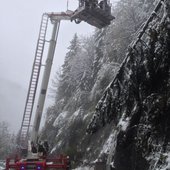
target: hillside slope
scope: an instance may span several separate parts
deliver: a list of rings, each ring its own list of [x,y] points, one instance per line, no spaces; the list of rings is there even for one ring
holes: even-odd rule
[[[155,0],[148,1],[142,0],[134,0],[129,3],[129,0],[122,0],[115,10],[118,18],[109,28],[96,31],[92,37],[82,41],[75,35],[71,43],[64,63],[55,94],[55,100],[54,105],[47,110],[47,117],[45,126],[42,132],[41,139],[48,139],[51,147],[51,154],[56,154],[63,153],[69,155],[73,163],[73,167],[80,165],[91,165],[99,161],[105,163],[111,161],[116,170],[133,169],[138,170],[153,169],[159,166],[160,169],[166,166],[166,160],[168,160],[169,124],[169,117],[168,113],[169,105],[169,48],[169,17],[167,13],[168,8],[163,12],[159,12],[149,26],[142,39],[134,46],[130,48],[124,61],[117,74],[118,67],[125,55],[125,50],[133,38],[135,39],[134,34],[146,19],[152,10]]]
[[[148,28],[146,36],[140,41],[137,44],[134,48],[130,48],[124,65],[120,68],[119,72],[114,80],[107,89],[101,100],[99,102],[94,116],[88,128],[88,133],[94,133],[104,126],[109,123],[113,124],[114,134],[114,141],[115,143],[112,155],[112,164],[115,170],[143,170],[166,169],[170,168],[169,157],[170,159],[170,116],[169,112],[170,106],[170,33],[170,7],[168,1],[164,10],[163,19],[161,20],[157,18],[153,20]]]

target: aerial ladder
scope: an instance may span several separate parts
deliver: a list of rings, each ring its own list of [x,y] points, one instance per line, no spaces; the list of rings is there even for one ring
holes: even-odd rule
[[[84,21],[91,25],[101,29],[109,25],[114,18],[111,13],[111,6],[108,0],[101,0],[100,2],[97,0],[79,0],[79,7],[75,11],[71,11],[67,10],[66,12],[56,13],[44,13],[42,16],[37,44],[34,61],[33,63],[31,76],[25,105],[23,117],[19,134],[19,149],[21,158],[25,158],[24,161],[17,158],[15,160],[7,159],[6,164],[6,170],[13,169],[19,169],[23,170],[28,169],[46,169],[50,168],[57,169],[61,169],[65,170],[68,169],[68,162],[69,162],[68,158],[62,155],[54,159],[42,159],[36,155],[32,156],[30,143],[29,142],[30,138],[30,134],[31,119],[33,111],[37,89],[39,80],[42,63],[43,54],[45,46],[47,29],[49,21],[50,20],[53,26],[52,31],[51,39],[49,42],[48,52],[44,71],[41,84],[39,96],[35,113],[35,117],[34,122],[32,128],[31,136],[31,140],[34,144],[38,142],[38,134],[45,101],[49,79],[53,61],[55,49],[59,31],[60,23],[62,20],[73,21],[78,24],[82,21]]]

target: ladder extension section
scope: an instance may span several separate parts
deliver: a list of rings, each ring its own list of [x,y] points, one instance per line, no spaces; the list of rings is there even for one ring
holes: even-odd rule
[[[44,14],[43,13],[40,27],[39,36],[38,38],[36,50],[35,55],[34,64],[33,62],[32,72],[30,80],[26,102],[23,117],[20,131],[19,140],[20,144],[22,148],[26,148],[27,147],[28,135],[31,119],[34,103],[36,91],[37,89],[39,76],[40,74],[41,65],[43,54],[45,44],[46,32],[47,32],[48,20],[49,19],[48,15]]]

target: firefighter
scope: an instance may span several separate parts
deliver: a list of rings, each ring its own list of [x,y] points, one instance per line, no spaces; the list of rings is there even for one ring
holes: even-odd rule
[[[80,7],[84,6],[85,0],[79,0],[79,7]]]
[[[43,146],[45,150],[44,155],[45,156],[48,154],[49,150],[49,148],[48,141],[44,141]]]
[[[38,155],[41,157],[46,155],[46,152],[44,148],[42,143],[40,142],[38,145]]]
[[[85,0],[85,6],[88,8],[92,8],[90,9],[96,8],[98,4],[98,0]]]
[[[31,152],[33,153],[37,153],[37,149],[36,146],[35,146],[33,141],[31,141]]]
[[[99,6],[101,9],[106,11],[109,10],[109,6],[107,2],[107,0],[102,0],[99,2]]]
[[[99,7],[102,9],[104,9],[104,1],[102,0],[99,2]]]
[[[89,0],[90,5],[91,3],[91,8],[96,8],[98,5],[98,0]]]
[[[70,158],[71,157],[67,156],[67,166],[66,170],[71,170],[71,163]]]

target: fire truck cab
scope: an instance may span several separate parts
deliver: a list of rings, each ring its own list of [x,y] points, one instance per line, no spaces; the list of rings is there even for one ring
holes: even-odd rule
[[[70,168],[69,158],[66,156],[61,155],[55,158],[45,158],[47,159],[42,158],[34,157],[36,158],[31,157],[29,160],[29,158],[25,159],[20,159],[16,158],[12,159],[13,158],[8,158],[6,161],[6,170],[56,170],[54,169],[61,170],[69,170]]]

